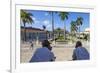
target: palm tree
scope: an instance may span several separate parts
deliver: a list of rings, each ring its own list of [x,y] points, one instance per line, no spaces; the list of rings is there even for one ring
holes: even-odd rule
[[[24,28],[24,41],[26,41],[26,23],[31,24],[34,22],[35,21],[33,21],[31,16],[34,16],[32,14],[24,10],[21,10],[20,14],[21,16],[21,21],[23,22]]]
[[[83,18],[82,17],[78,17],[77,20],[76,20],[79,31],[79,39],[80,37],[80,27],[83,23]]]
[[[65,20],[69,19],[68,18],[69,13],[67,12],[60,12],[59,15],[64,24],[64,41],[66,38],[66,25]]]
[[[52,27],[52,33],[53,41],[55,39],[54,36],[54,13],[55,12],[51,11],[48,13],[51,15],[51,19]]]
[[[46,26],[44,25],[42,26],[44,31],[46,30]]]
[[[57,28],[53,31],[56,33],[56,38],[59,38],[61,34],[61,30],[62,32],[61,28],[57,27],[59,28]]]
[[[71,35],[72,39],[71,37],[72,42],[74,42],[76,34],[74,33],[76,33],[78,28],[77,29],[77,25],[76,21],[71,21],[70,25],[71,23],[70,31],[71,29]]]
[[[77,33],[77,28],[78,30],[76,21],[71,21],[70,25],[71,23],[71,27],[70,30],[71,28],[71,33],[74,34],[75,34],[76,31]]]

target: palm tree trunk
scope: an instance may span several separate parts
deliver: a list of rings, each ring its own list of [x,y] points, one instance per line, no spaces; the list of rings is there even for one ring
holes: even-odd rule
[[[55,39],[54,36],[54,16],[52,11],[51,15],[52,13],[52,31],[53,41]]]
[[[60,31],[58,34],[58,37],[60,37]]]
[[[66,25],[64,20],[64,40],[66,40]]]
[[[79,26],[79,40],[80,38],[80,24]]]
[[[26,30],[25,21],[24,24],[24,41],[26,41]]]

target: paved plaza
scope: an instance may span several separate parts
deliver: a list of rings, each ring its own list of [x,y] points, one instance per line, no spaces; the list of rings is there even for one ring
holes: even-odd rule
[[[52,48],[52,52],[55,54],[56,60],[57,61],[68,61],[72,60],[72,56],[75,44],[54,44],[56,45],[52,44],[51,43]],[[21,45],[20,54],[20,59],[21,63],[28,63],[32,56],[36,50],[37,48],[41,47],[41,43],[40,45],[34,45],[33,49],[30,48],[30,44],[23,44]],[[83,46],[86,47],[86,48],[89,52],[89,43],[83,43]]]

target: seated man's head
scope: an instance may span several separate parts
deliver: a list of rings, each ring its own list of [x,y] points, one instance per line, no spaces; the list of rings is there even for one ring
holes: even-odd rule
[[[52,50],[52,46],[51,48],[50,43],[48,40],[44,40],[42,43],[42,47],[46,47],[50,50]]]
[[[81,41],[77,41],[76,44],[75,48],[82,47],[82,45]]]

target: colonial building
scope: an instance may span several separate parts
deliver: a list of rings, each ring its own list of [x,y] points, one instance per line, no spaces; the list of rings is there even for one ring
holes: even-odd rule
[[[22,27],[21,28],[21,41],[23,41],[24,40],[25,34],[24,34],[26,30],[26,41],[31,41],[29,40],[36,41],[36,40],[41,41],[47,39],[49,39],[51,36],[51,34],[46,31],[42,29],[30,27],[24,27],[26,28]]]

